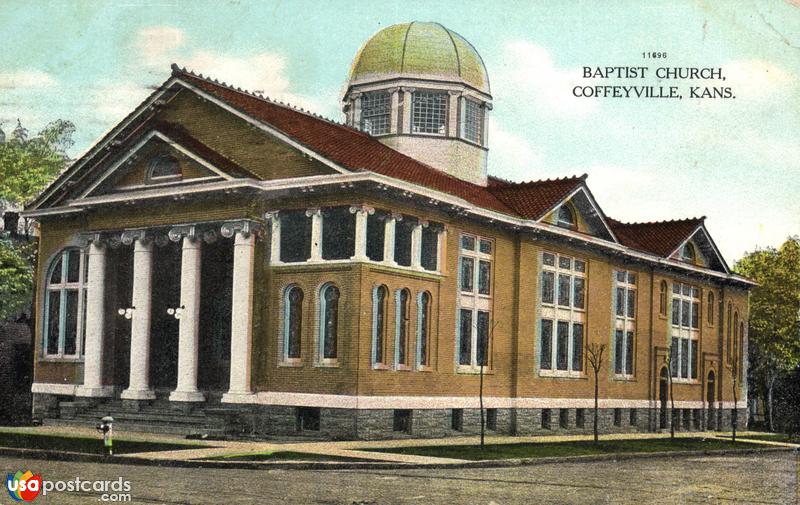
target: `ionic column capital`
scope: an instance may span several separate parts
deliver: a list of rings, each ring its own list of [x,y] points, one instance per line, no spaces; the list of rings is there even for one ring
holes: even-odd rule
[[[448,90],[448,92],[449,96],[454,97],[459,97],[463,95],[463,92],[460,90]]]
[[[306,210],[305,214],[307,217],[320,216],[322,211],[321,212],[321,208],[310,208]]]
[[[137,241],[144,243],[149,242],[150,237],[143,228],[136,230],[127,230],[121,233],[120,238],[120,242],[128,247]]]
[[[81,247],[86,247],[91,244],[98,248],[104,248],[107,244],[108,239],[98,232],[92,232],[88,233],[83,233],[78,236],[78,242]]]
[[[168,233],[169,240],[176,242],[180,242],[184,236],[185,237],[192,241],[196,240],[197,236],[197,230],[195,225],[186,225],[184,226],[179,226],[171,228]]]
[[[220,228],[221,235],[226,238],[232,238],[236,233],[240,234],[246,238],[252,234],[256,234],[260,227],[258,223],[248,220],[239,220],[237,221],[232,221],[223,223]]]
[[[361,213],[369,215],[375,215],[375,208],[364,205],[353,205],[349,207],[349,212],[352,214]]]
[[[280,211],[276,210],[272,211],[269,211],[264,214],[264,219],[271,222],[279,219],[280,215]]]

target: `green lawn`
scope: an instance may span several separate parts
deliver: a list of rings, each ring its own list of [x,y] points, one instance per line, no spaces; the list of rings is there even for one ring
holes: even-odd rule
[[[737,434],[737,439],[743,439],[767,441],[800,444],[800,434],[796,435],[790,439],[789,435],[780,433],[766,433],[752,434]],[[719,435],[722,437],[731,438],[731,435]]]
[[[267,452],[244,454],[237,454],[214,457],[209,459],[215,460],[234,461],[315,461],[340,462],[347,462],[366,461],[362,459],[339,456],[335,456],[287,451],[278,451],[274,452]]]
[[[103,439],[99,436],[95,438],[73,437],[44,434],[9,432],[0,432],[0,447],[6,447],[30,449],[39,449],[64,452],[74,452],[88,454],[104,454]],[[114,454],[125,454],[143,452],[191,449],[207,446],[197,444],[169,443],[122,440],[113,440],[113,446]]]
[[[757,449],[766,447],[760,444],[741,442],[733,443],[727,440],[692,438],[677,438],[673,440],[666,438],[656,438],[652,439],[624,440],[601,440],[596,444],[591,441],[582,441],[502,444],[486,445],[482,451],[479,445],[470,445],[411,447],[384,449],[364,449],[376,452],[384,452],[469,460],[487,460],[527,458],[578,456],[587,455],[653,452],[740,449]]]

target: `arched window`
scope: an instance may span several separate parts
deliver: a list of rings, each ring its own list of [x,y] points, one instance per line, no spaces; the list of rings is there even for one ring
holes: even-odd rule
[[[732,364],[738,357],[738,351],[737,346],[739,338],[739,318],[738,311],[735,311],[733,321],[733,334],[732,351],[730,357]]]
[[[55,256],[49,269],[45,291],[44,326],[43,344],[46,357],[77,357],[83,353],[83,344],[85,313],[86,283],[86,263],[83,251],[77,248],[66,248]]]
[[[300,287],[294,285],[286,288],[284,294],[284,324],[283,347],[283,359],[288,360],[299,359],[301,355],[302,315],[302,306],[304,297],[304,293]]]
[[[417,304],[417,362],[419,367],[424,367],[429,365],[429,347],[430,325],[431,295],[427,292],[423,292],[419,294]]]
[[[727,327],[726,350],[726,358],[729,364],[731,362],[732,350],[732,328],[733,324],[732,319],[732,305],[729,301],[727,311]]]
[[[573,211],[568,204],[564,204],[559,207],[557,218],[557,225],[566,228],[570,229],[574,229],[576,225],[575,215],[574,215]]]
[[[681,258],[685,261],[694,262],[696,258],[696,254],[694,246],[690,243],[686,243],[681,252]]]
[[[410,312],[409,308],[410,298],[410,293],[408,289],[404,289],[396,291],[396,343],[395,356],[397,365],[408,366],[408,348],[409,340],[408,336],[409,328],[409,318]]]
[[[374,365],[385,363],[386,314],[388,295],[388,289],[382,285],[373,289],[373,310],[372,333],[372,342],[373,354],[372,359]]]
[[[660,284],[660,296],[659,301],[660,299],[659,311],[662,316],[667,316],[667,282],[662,280]]]
[[[319,338],[320,354],[321,360],[335,360],[337,356],[338,324],[338,317],[340,293],[339,289],[333,284],[325,284],[320,291],[320,317]]]
[[[715,297],[713,292],[709,290],[707,298],[707,317],[709,326],[714,324],[714,316],[715,306],[714,308],[715,301]]]
[[[161,179],[168,179],[179,178],[181,175],[180,163],[175,157],[167,155],[156,155],[149,163],[147,175],[147,182],[162,182]]]

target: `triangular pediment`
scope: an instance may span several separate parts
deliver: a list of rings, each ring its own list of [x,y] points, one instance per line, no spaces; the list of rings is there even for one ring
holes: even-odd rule
[[[588,235],[616,242],[616,238],[608,224],[606,217],[586,185],[582,184],[565,197],[548,211],[540,221]]]
[[[220,159],[210,160],[219,156],[212,156],[207,148],[199,148],[198,143],[184,134],[180,134],[175,131],[165,132],[163,128],[151,130],[132,143],[129,148],[119,152],[113,161],[107,164],[106,169],[81,192],[80,198],[122,192],[132,192],[166,186],[178,186],[231,179],[242,175],[240,167],[222,166],[230,163],[221,163]]]
[[[729,269],[723,257],[703,224],[700,224],[669,256],[670,259],[692,264],[696,266],[716,270],[722,272],[729,273]]]

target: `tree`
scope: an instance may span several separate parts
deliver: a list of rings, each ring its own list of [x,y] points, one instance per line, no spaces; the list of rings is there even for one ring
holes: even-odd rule
[[[593,370],[594,376],[594,404],[593,427],[594,442],[597,443],[599,438],[598,433],[598,418],[599,410],[598,405],[599,401],[599,372],[603,364],[603,356],[606,346],[605,344],[591,343],[587,348],[587,358],[589,363]]]
[[[675,410],[673,390],[673,357],[678,355],[677,354],[676,340],[672,340],[669,346],[667,356],[663,359],[667,370],[668,386],[668,390],[670,402],[670,411],[669,415],[670,419],[670,438],[675,439]]]
[[[57,120],[48,125],[35,136],[29,138],[26,130],[19,124],[13,135],[5,142],[0,144],[0,208],[11,206],[20,206],[32,199],[48,185],[65,167],[67,161],[66,150],[73,145],[72,136],[76,128],[71,121]]]
[[[32,291],[33,271],[33,256],[35,249],[26,243],[16,244],[9,240],[0,239],[0,323],[13,316],[30,303]]]
[[[775,382],[782,376],[796,369],[800,363],[800,323],[798,319],[800,312],[800,239],[792,237],[778,248],[761,249],[747,254],[734,266],[735,271],[759,283],[751,292],[750,302],[748,339],[749,345],[750,373],[755,382],[762,398],[766,397],[767,420],[771,431],[775,430],[773,397]]]

